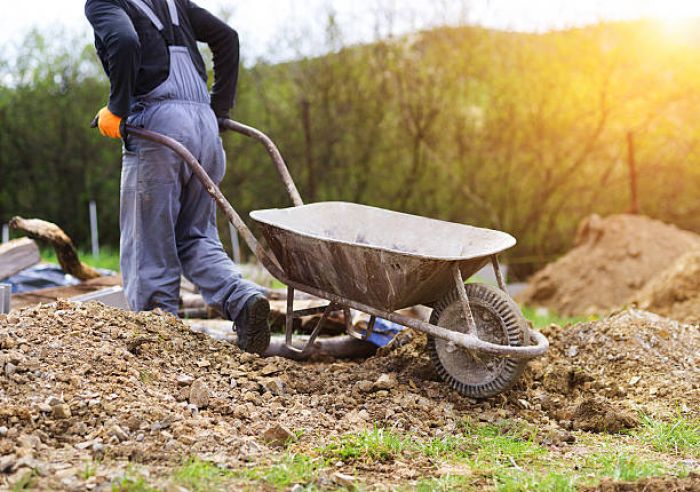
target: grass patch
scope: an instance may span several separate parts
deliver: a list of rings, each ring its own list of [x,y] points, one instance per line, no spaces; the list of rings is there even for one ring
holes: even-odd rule
[[[344,460],[385,461],[399,457],[405,452],[413,450],[415,446],[411,434],[402,435],[390,429],[374,427],[370,430],[366,430],[358,434],[347,434],[336,438],[328,445],[318,450],[325,457]]]
[[[152,488],[147,482],[144,477],[137,473],[129,466],[123,476],[113,479],[111,486],[111,492],[157,492],[157,489]]]
[[[100,268],[112,270],[116,272],[120,272],[119,255],[119,250],[106,246],[101,248],[97,257],[90,252],[79,250],[78,252],[80,261],[94,268]],[[58,261],[55,252],[52,248],[45,248],[40,251],[42,261],[52,263],[58,264]]]
[[[232,476],[240,480],[262,482],[278,489],[288,489],[296,484],[306,487],[312,487],[318,478],[320,470],[326,466],[325,460],[306,455],[289,452],[281,456],[278,462],[270,466],[265,467],[261,466],[245,470],[239,470],[232,473]]]
[[[599,476],[609,477],[616,481],[635,481],[639,479],[651,476],[662,475],[666,470],[664,466],[658,463],[649,461],[641,460],[633,456],[629,456],[623,453],[618,455],[604,454],[599,455],[594,459],[602,466],[599,472]]]
[[[174,472],[173,477],[174,482],[194,492],[215,492],[226,489],[234,473],[222,469],[209,462],[200,460],[196,458],[190,458],[184,462],[182,466]]]
[[[594,321],[598,319],[598,316],[581,316],[567,317],[551,312],[545,308],[538,308],[525,305],[521,305],[521,310],[524,316],[533,323],[534,327],[537,328],[545,327],[554,324],[560,326],[564,326],[576,324],[582,322]]]
[[[700,456],[700,422],[684,417],[680,412],[676,412],[671,421],[666,421],[643,414],[641,416],[642,429],[638,436],[645,444],[650,445],[654,450],[665,453],[671,453],[676,455],[687,454],[694,456]]]

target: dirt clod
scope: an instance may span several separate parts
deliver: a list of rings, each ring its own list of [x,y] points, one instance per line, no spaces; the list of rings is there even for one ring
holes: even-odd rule
[[[700,236],[665,223],[639,215],[616,215],[604,218],[593,215],[581,222],[573,248],[567,254],[545,267],[531,278],[528,287],[516,297],[519,302],[546,307],[565,315],[584,315],[603,312],[625,305],[640,288],[684,253],[700,246]]]
[[[567,420],[571,421],[573,430],[579,430],[600,433],[607,432],[605,433],[616,434],[623,430],[633,428],[638,425],[638,420],[632,415],[619,410],[603,397],[599,397],[587,398],[575,405],[568,407],[558,414],[559,420]]]

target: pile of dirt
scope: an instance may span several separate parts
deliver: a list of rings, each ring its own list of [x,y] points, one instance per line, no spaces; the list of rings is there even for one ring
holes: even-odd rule
[[[685,323],[694,324],[700,324],[700,249],[695,249],[684,254],[670,267],[661,274],[654,278],[640,291],[634,296],[633,301],[638,307]]]
[[[530,279],[528,287],[517,296],[519,302],[548,308],[565,315],[575,315],[599,313],[625,305],[635,293],[652,278],[686,252],[700,246],[700,236],[647,217],[635,215],[615,215],[603,219],[593,214],[581,223],[572,250],[555,262],[548,265]]]
[[[648,408],[650,412],[667,410],[671,407],[683,407],[687,410],[697,409],[700,401],[700,333],[693,327],[644,311],[632,309],[595,322],[581,323],[566,329],[555,327],[547,331],[551,346],[547,358],[533,363],[534,378],[541,381],[541,387],[556,402],[560,395],[569,395],[574,398],[602,396],[613,402],[619,402],[630,408]],[[559,403],[566,403],[569,399],[562,399]]]
[[[378,427],[398,429],[418,438],[460,434],[459,421],[520,423],[533,427],[541,444],[560,448],[574,441],[578,432],[616,432],[636,425],[636,408],[649,408],[651,396],[660,407],[697,406],[700,377],[698,366],[700,336],[686,326],[640,311],[630,311],[608,319],[563,330],[553,326],[547,333],[552,343],[550,354],[533,362],[512,391],[482,402],[462,397],[441,382],[427,355],[425,336],[406,330],[375,356],[361,362],[335,361],[301,363],[279,358],[264,358],[241,352],[233,344],[193,332],[179,320],[163,312],[132,313],[94,303],[78,304],[60,300],[56,306],[42,306],[0,316],[0,488],[13,486],[32,469],[38,487],[65,490],[101,490],[126,472],[130,462],[149,474],[149,484],[167,488],[168,469],[180,464],[183,457],[196,456],[233,470],[262,460],[288,439],[310,448],[337,435]],[[372,480],[396,479],[394,466],[368,470]],[[86,463],[109,456],[94,475],[84,473]],[[337,471],[353,474],[355,469],[341,463]],[[434,473],[434,466],[426,461],[424,473]]]

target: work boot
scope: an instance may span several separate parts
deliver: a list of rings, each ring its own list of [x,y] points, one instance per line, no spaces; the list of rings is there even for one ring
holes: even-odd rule
[[[239,314],[234,322],[234,328],[237,334],[237,345],[241,350],[262,355],[269,348],[271,334],[268,321],[270,309],[269,301],[263,295],[255,295],[247,300],[242,310]]]

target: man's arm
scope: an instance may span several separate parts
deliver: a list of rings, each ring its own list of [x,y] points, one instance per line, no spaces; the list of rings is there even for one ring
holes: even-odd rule
[[[188,2],[188,14],[197,40],[208,44],[213,54],[214,76],[214,82],[211,94],[211,106],[218,118],[228,118],[230,110],[233,106],[237,87],[239,68],[239,41],[237,32],[225,23],[206,10],[197,6],[193,2]]]
[[[108,106],[109,111],[121,119],[129,115],[130,102],[134,89],[136,77],[140,63],[140,45],[138,36],[128,15],[118,4],[111,0],[86,0],[85,13],[94,30],[96,38],[100,43],[104,53],[103,65],[110,80],[110,94]]]

